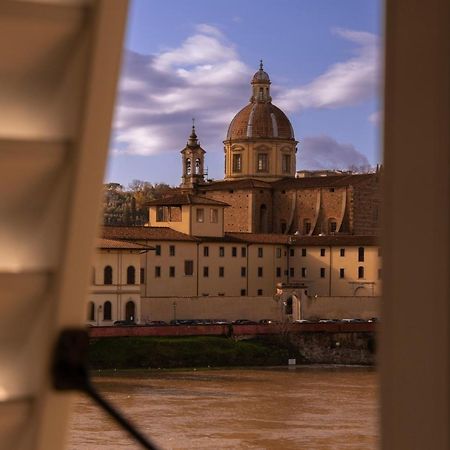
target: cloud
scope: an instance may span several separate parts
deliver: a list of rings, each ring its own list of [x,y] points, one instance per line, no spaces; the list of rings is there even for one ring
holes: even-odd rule
[[[383,115],[381,111],[376,111],[369,115],[368,119],[370,123],[372,123],[376,125],[379,125],[382,121],[383,119]]]
[[[196,26],[196,31],[176,48],[166,50],[156,55],[143,55],[129,50],[125,50],[123,67],[119,87],[119,92],[115,115],[112,145],[112,149],[115,153],[150,154],[178,150],[184,146],[183,135],[186,139],[190,133],[191,118],[196,117],[197,131],[204,147],[209,150],[221,148],[221,141],[226,134],[227,125],[249,95],[248,81],[253,71],[240,60],[232,44],[228,42],[219,28],[206,24]]]
[[[355,56],[343,62],[336,63],[311,82],[305,85],[285,90],[278,99],[279,105],[287,111],[292,111],[309,108],[335,108],[355,105],[374,96],[377,92],[380,78],[379,59],[379,41],[377,36],[371,33],[342,29],[334,29],[334,34],[357,45]]]
[[[197,133],[204,148],[210,152],[220,152],[227,128],[232,118],[245,104],[250,95],[249,80],[256,69],[248,66],[242,61],[233,43],[229,41],[220,29],[209,24],[200,24],[178,47],[167,49],[156,54],[144,55],[125,49],[111,144],[111,148],[114,153],[147,155],[181,150],[190,134],[191,118],[196,117]],[[333,33],[357,45],[355,56],[346,61],[334,65],[307,85],[290,88],[278,86],[275,103],[288,111],[304,108],[318,108],[347,106],[363,100],[374,94],[377,83],[377,38],[369,33],[338,29]]]
[[[368,159],[351,144],[340,143],[331,137],[324,135],[318,136],[303,137],[297,159],[297,164],[299,169],[315,170],[324,169],[348,169],[352,167],[365,167],[370,165]]]

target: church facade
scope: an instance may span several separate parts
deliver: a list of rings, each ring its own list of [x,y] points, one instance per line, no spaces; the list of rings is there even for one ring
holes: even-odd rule
[[[299,176],[296,172],[296,157],[299,145],[289,119],[272,101],[270,90],[271,81],[262,64],[251,80],[251,95],[249,103],[240,110],[230,123],[224,144],[225,175],[223,180],[212,181],[205,178],[205,150],[200,145],[194,125],[186,145],[181,151],[182,181],[177,193],[149,203],[149,221],[146,227],[104,227],[103,237],[110,240],[130,242],[150,250],[142,253],[139,268],[140,304],[136,311],[136,321],[224,317],[228,319],[250,318],[254,320],[266,318],[280,319],[280,305],[275,302],[277,285],[294,284],[302,287],[302,295],[315,300],[308,311],[304,310],[305,317],[358,317],[365,318],[377,316],[378,299],[381,294],[381,256],[377,241],[379,227],[380,173],[362,174],[335,174],[324,176]],[[125,303],[114,320],[130,319]],[[91,321],[99,306],[90,304]]]

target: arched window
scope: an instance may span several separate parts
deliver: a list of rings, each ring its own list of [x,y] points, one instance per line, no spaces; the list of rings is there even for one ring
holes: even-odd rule
[[[105,285],[109,285],[113,284],[113,272],[112,267],[108,265],[104,269],[104,283]]]
[[[127,284],[135,284],[135,267],[133,266],[128,266],[127,271]]]
[[[95,306],[94,302],[89,302],[87,308],[87,320],[90,321],[94,321],[95,319]]]
[[[365,253],[364,248],[365,247],[359,247],[358,250],[358,261],[360,262],[364,262]]]
[[[112,305],[110,301],[106,301],[103,306],[103,320],[112,320]]]
[[[192,171],[191,163],[191,159],[189,158],[187,159],[186,160],[186,171],[185,169],[186,175],[191,175],[191,169]]]
[[[125,320],[131,321],[135,321],[135,303],[131,300],[126,303],[125,314]]]
[[[332,218],[331,217],[328,221],[328,234],[336,233],[337,231],[337,223],[336,219]]]
[[[363,266],[359,266],[358,269],[358,278],[360,279],[364,278],[364,268]]]
[[[267,233],[268,231],[268,215],[267,208],[265,204],[260,205],[259,225],[259,232],[262,233]]]
[[[195,163],[195,173],[196,175],[200,175],[201,173],[201,162],[199,158],[196,158]]]

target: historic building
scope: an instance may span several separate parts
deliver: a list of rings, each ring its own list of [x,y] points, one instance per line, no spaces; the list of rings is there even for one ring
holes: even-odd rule
[[[252,319],[272,317],[279,318],[280,308],[274,301],[277,283],[295,283],[304,287],[303,293],[313,299],[320,298],[334,299],[325,312],[316,306],[310,311],[334,317],[362,316],[371,317],[377,315],[376,299],[381,293],[381,258],[377,242],[380,174],[321,173],[321,177],[306,173],[299,177],[296,171],[297,142],[290,122],[286,115],[271,102],[270,79],[261,64],[251,81],[251,102],[238,112],[231,122],[224,142],[225,162],[225,178],[219,181],[207,180],[204,172],[206,151],[200,146],[194,124],[185,148],[181,151],[182,181],[177,193],[149,203],[149,221],[147,227],[104,227],[103,237],[111,240],[132,243],[137,249],[114,249],[130,258],[141,250],[140,265],[134,263],[140,274],[140,307],[135,309],[135,320],[169,320],[181,315],[185,318],[242,318],[243,314]],[[116,307],[117,319],[131,318],[131,314],[121,299]],[[111,254],[103,249],[101,259],[97,259],[96,273],[101,273]],[[95,319],[96,306],[91,305],[88,314]],[[118,270],[124,280],[124,262]],[[136,286],[128,284],[129,296]],[[354,297],[361,298],[356,305]]]

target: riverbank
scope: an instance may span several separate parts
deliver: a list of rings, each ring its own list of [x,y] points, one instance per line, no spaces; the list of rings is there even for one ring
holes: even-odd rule
[[[305,339],[290,339],[285,336],[268,336],[251,339],[237,340],[231,338],[208,336],[170,337],[116,337],[97,339],[91,339],[89,347],[89,364],[92,369],[114,369],[165,368],[269,366],[286,365],[289,358],[295,358],[298,364],[328,363],[333,364],[358,364],[371,365],[375,363],[373,352],[370,345],[373,336],[366,339],[360,336],[357,340],[340,337],[338,342],[331,336],[325,337],[320,334],[316,337],[309,336]]]

